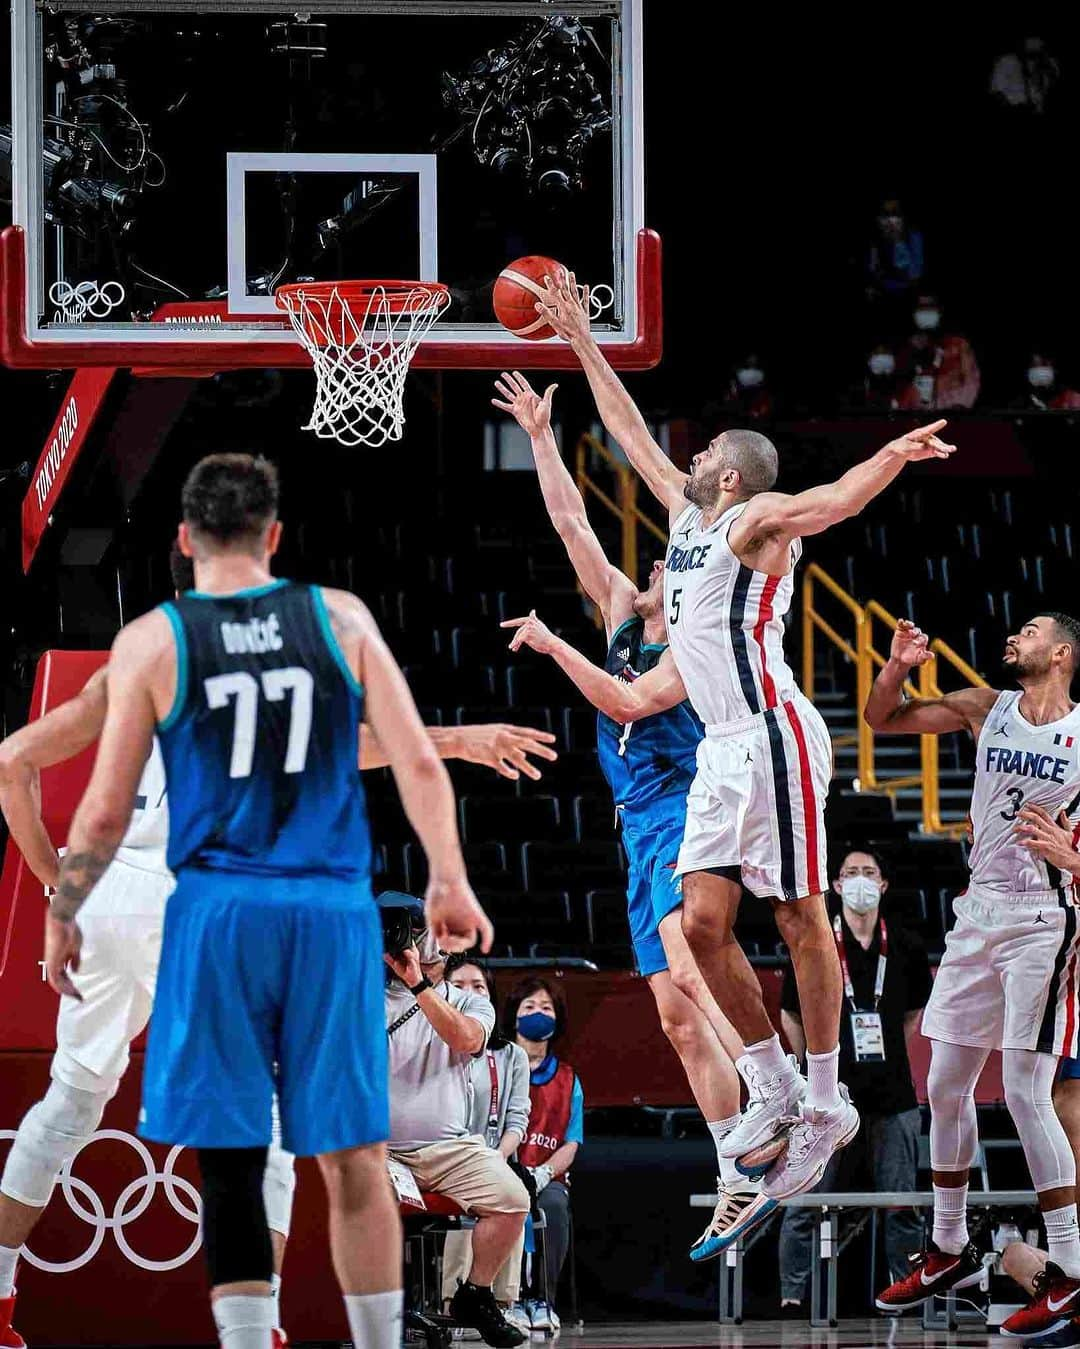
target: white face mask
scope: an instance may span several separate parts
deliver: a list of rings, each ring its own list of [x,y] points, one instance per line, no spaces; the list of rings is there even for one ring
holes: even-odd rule
[[[890,353],[875,353],[870,355],[868,362],[870,372],[876,376],[888,375],[895,372],[895,357]]]
[[[841,879],[841,894],[844,905],[860,915],[870,911],[879,904],[881,895],[880,884],[867,876],[858,875]]]
[[[940,313],[938,309],[932,308],[920,308],[914,312],[914,321],[917,328],[923,331],[931,331],[938,327],[940,320]]]
[[[760,386],[764,381],[764,373],[762,369],[755,367],[746,367],[736,370],[736,379],[740,386],[746,388],[752,388]]]
[[[1054,383],[1055,373],[1054,366],[1031,366],[1028,371],[1028,381],[1033,387],[1040,388],[1050,387]]]

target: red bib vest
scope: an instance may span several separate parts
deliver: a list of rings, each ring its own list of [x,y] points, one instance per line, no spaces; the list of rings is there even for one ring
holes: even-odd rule
[[[545,1164],[563,1144],[570,1120],[572,1095],[575,1078],[574,1070],[567,1064],[561,1062],[551,1080],[542,1085],[530,1084],[530,1115],[527,1134],[517,1151],[518,1160],[522,1165],[534,1167]],[[566,1173],[553,1177],[564,1182]]]

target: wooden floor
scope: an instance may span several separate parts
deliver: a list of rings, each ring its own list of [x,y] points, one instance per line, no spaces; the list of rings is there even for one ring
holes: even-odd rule
[[[1006,1344],[996,1332],[965,1328],[951,1335],[945,1331],[924,1332],[919,1321],[877,1319],[843,1321],[837,1329],[814,1329],[804,1321],[756,1321],[735,1327],[706,1322],[591,1326],[579,1331],[566,1327],[551,1349],[719,1349],[796,1349],[803,1346],[810,1349],[872,1349],[877,1345],[908,1349],[985,1349]],[[534,1335],[533,1346],[542,1342]]]

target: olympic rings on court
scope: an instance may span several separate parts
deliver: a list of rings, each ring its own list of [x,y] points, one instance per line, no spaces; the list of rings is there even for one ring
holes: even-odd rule
[[[57,307],[54,322],[81,323],[87,318],[104,320],[125,301],[125,291],[122,283],[111,281],[101,284],[95,281],[73,283],[66,281],[56,281],[49,287],[49,299]]]
[[[111,1231],[121,1253],[133,1264],[147,1271],[168,1272],[188,1262],[201,1247],[201,1199],[194,1185],[174,1172],[176,1161],[183,1149],[176,1145],[168,1152],[162,1172],[157,1170],[151,1153],[141,1140],[123,1131],[106,1129],[93,1134],[75,1159],[64,1166],[58,1178],[59,1186],[73,1214],[94,1230],[89,1243],[82,1253],[68,1261],[50,1262],[36,1255],[26,1246],[22,1256],[34,1267],[49,1273],[70,1273],[88,1265],[101,1249],[107,1233]],[[145,1174],[134,1179],[121,1192],[109,1216],[98,1193],[88,1184],[70,1172],[73,1162],[94,1143],[108,1140],[130,1144],[144,1166]],[[164,1260],[154,1260],[135,1252],[123,1230],[144,1214],[156,1195],[159,1182],[172,1209],[194,1225],[195,1231],[188,1245],[178,1256]],[[0,1139],[13,1139],[16,1131],[0,1129]]]

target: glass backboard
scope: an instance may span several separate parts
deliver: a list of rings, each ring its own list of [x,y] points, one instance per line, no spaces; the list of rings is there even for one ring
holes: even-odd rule
[[[641,369],[660,355],[660,242],[644,228],[641,135],[641,0],[464,0],[456,4],[411,0],[329,0],[299,15],[295,3],[104,0],[89,10],[68,0],[13,0],[12,229],[2,241],[2,360],[21,366],[110,364],[224,368],[302,363],[305,358],[274,304],[275,287],[299,281],[387,277],[438,280],[450,287],[451,302],[417,355],[417,365],[562,365],[571,355],[559,341],[526,344],[502,330],[491,310],[491,288],[501,268],[520,255],[556,257],[605,298],[594,328],[615,364]]]

